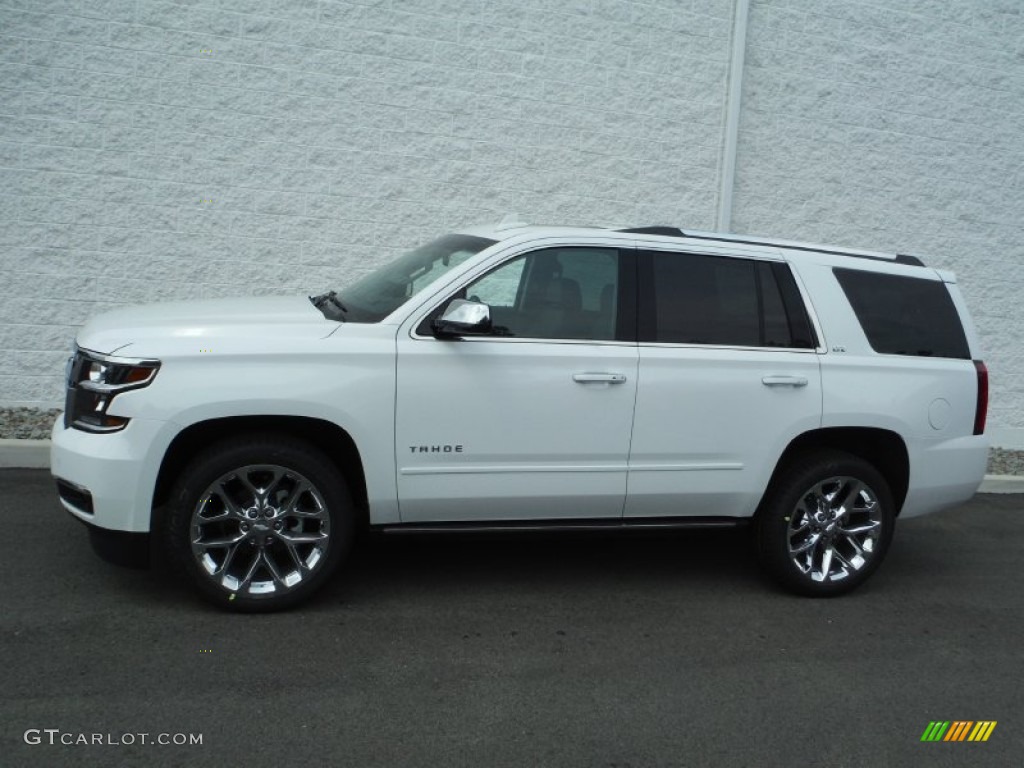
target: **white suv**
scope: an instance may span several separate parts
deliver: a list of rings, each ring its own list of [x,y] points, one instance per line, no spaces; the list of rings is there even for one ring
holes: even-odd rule
[[[237,610],[269,610],[291,605],[315,592],[344,558],[358,525],[381,531],[654,528],[754,524],[761,563],[786,587],[808,595],[838,595],[865,581],[885,556],[897,516],[912,517],[964,502],[977,490],[986,466],[987,373],[955,278],[911,257],[655,227],[622,230],[509,224],[474,228],[430,242],[345,288],[314,297],[252,298],[157,304],[99,315],[82,329],[68,367],[66,411],[53,429],[52,469],[64,508],[89,525],[97,549],[111,557],[151,531],[165,545],[171,560],[209,599]]]

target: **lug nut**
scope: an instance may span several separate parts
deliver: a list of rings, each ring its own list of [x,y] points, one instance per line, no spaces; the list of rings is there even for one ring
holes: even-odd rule
[[[240,526],[240,530],[243,532],[247,532],[249,529],[249,525],[246,523],[241,523]]]

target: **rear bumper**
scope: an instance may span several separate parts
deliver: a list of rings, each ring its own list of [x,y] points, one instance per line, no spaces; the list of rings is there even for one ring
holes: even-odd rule
[[[966,502],[976,493],[985,476],[988,454],[988,439],[983,435],[957,438],[949,440],[918,443],[910,458],[910,489],[900,514],[901,518],[916,517]]]

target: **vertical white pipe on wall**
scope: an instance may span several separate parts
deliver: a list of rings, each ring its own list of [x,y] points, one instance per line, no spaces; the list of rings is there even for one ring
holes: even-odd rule
[[[719,233],[731,231],[734,186],[743,72],[744,68],[747,27],[749,11],[749,0],[736,0],[734,14],[727,89],[724,132],[716,229]]]

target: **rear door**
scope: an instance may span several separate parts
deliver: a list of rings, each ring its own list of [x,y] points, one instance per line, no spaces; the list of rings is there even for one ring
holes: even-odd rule
[[[625,513],[626,517],[693,516],[745,516],[753,513],[781,453],[794,436],[821,425],[822,397],[817,338],[792,271],[784,261],[754,253],[721,249],[687,253],[653,249],[639,252],[639,375]]]

